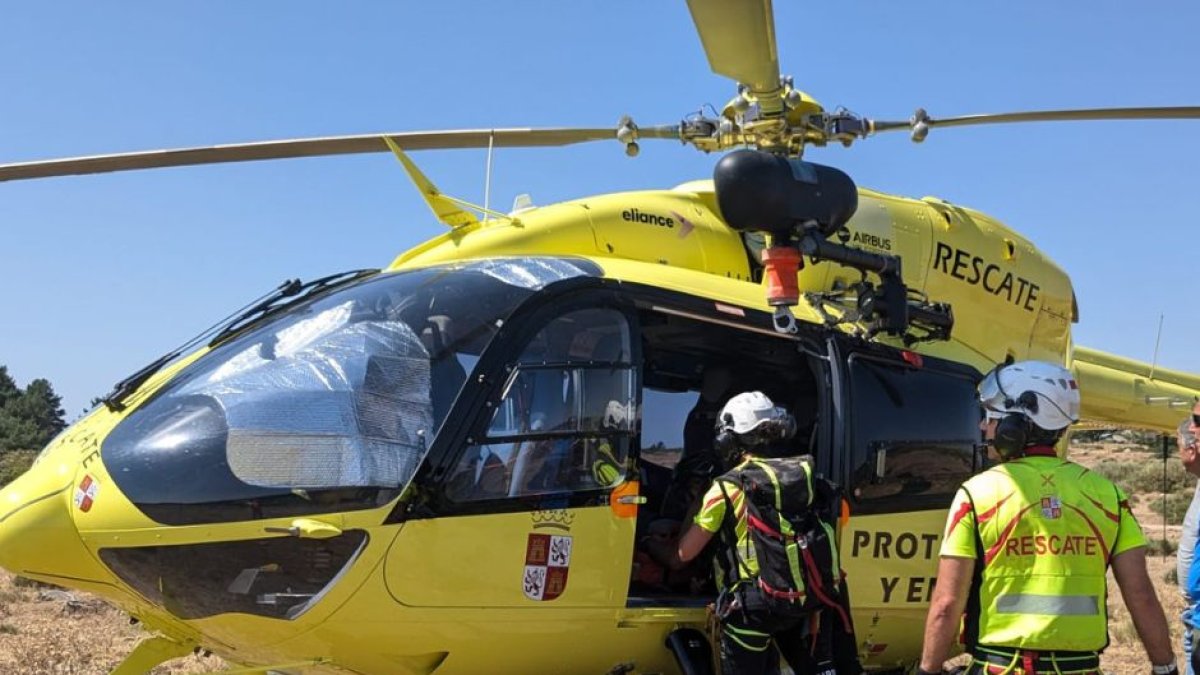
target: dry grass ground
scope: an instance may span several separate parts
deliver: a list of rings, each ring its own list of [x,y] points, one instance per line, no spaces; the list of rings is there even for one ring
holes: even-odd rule
[[[57,590],[18,579],[0,570],[0,673],[11,674],[96,674],[110,672],[147,633],[139,626],[130,624],[126,615],[87,594]],[[173,661],[151,672],[155,674],[209,672],[225,667],[220,659],[193,656]]]
[[[22,582],[0,570],[0,673],[63,673],[80,674],[107,673],[147,634],[139,626],[131,625],[124,614],[85,594],[56,591]],[[1147,662],[1127,612],[1114,584],[1110,584],[1109,608],[1111,645],[1103,657],[1104,670],[1115,675],[1147,672]],[[1149,571],[1165,607],[1177,650],[1180,643],[1180,613],[1184,604],[1173,582],[1175,555],[1156,555],[1149,557]],[[1125,461],[1137,464],[1157,463],[1152,454],[1111,444],[1081,446],[1073,449],[1073,459],[1092,467],[1103,461]],[[201,658],[193,656],[176,660],[154,670],[156,674],[210,672],[226,667],[218,657]],[[1134,497],[1135,513],[1150,539],[1163,537],[1163,519],[1149,507],[1155,495],[1143,493]],[[1179,526],[1168,526],[1165,533],[1169,541],[1178,542]]]
[[[1102,666],[1106,671],[1115,675],[1148,672],[1148,662],[1116,585],[1110,574],[1109,619],[1110,646],[1102,656]],[[1166,555],[1148,553],[1148,572],[1166,612],[1178,660],[1182,660],[1181,614],[1185,605],[1175,582],[1176,557],[1173,553]],[[1139,464],[1161,473],[1162,460],[1142,450],[1111,444],[1073,446],[1070,459],[1092,468],[1104,461],[1126,461]],[[1152,509],[1151,505],[1162,498],[1160,492],[1143,492],[1139,494],[1131,490],[1132,508],[1148,539],[1159,540],[1164,538],[1172,544],[1169,548],[1173,552],[1179,540],[1180,526],[1168,523],[1164,529],[1164,517]]]

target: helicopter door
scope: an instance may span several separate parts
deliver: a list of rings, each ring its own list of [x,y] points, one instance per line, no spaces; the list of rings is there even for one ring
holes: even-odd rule
[[[389,553],[386,577],[389,590],[398,602],[414,606],[567,607],[623,606],[636,519],[609,505],[614,492],[628,491],[636,496],[636,483],[626,483],[628,458],[636,423],[638,373],[634,365],[631,322],[620,310],[591,307],[554,316],[509,358],[495,378],[499,385],[475,414],[471,434],[453,455],[432,499],[435,517],[407,520]]]
[[[841,537],[842,562],[848,578],[859,639],[869,645],[867,664],[887,666],[916,657],[911,626],[924,620],[934,584],[940,541],[949,505],[960,483],[982,467],[979,424],[980,412],[975,389],[980,374],[969,366],[883,347],[851,351],[841,367],[842,481],[851,504],[851,517]]]

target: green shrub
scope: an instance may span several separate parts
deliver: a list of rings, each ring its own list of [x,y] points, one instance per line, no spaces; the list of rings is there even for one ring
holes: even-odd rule
[[[1165,516],[1169,524],[1181,524],[1187,509],[1191,501],[1191,495],[1174,493],[1165,495]],[[1160,515],[1164,515],[1164,500],[1161,496],[1153,499],[1148,499],[1152,511]]]
[[[6,485],[24,473],[32,464],[38,453],[32,450],[13,450],[0,453],[0,486]]]
[[[1130,479],[1136,472],[1138,468],[1138,463],[1130,461],[1108,458],[1101,461],[1093,467],[1093,471],[1107,478],[1115,483],[1127,493],[1131,494],[1137,492],[1130,489]]]
[[[1147,555],[1161,556],[1164,555],[1170,555],[1176,552],[1177,546],[1173,541],[1157,538],[1155,539],[1148,539],[1146,551]],[[1161,509],[1161,501],[1159,504]]]
[[[1164,492],[1163,464],[1161,460],[1145,461],[1133,461],[1122,459],[1104,459],[1092,469],[1111,480],[1129,495],[1138,495],[1145,498]],[[1196,478],[1186,472],[1178,458],[1173,457],[1167,461],[1165,493],[1188,492],[1190,494],[1196,484]]]
[[[1162,436],[1156,432],[1125,430],[1087,429],[1072,431],[1070,439],[1072,443],[1090,444],[1103,443],[1115,445],[1125,449],[1162,455]],[[1173,435],[1167,440],[1168,453],[1174,452],[1176,447]]]

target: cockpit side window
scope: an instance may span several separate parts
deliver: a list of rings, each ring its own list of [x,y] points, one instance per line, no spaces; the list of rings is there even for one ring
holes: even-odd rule
[[[978,468],[979,414],[974,379],[962,373],[944,371],[928,364],[921,369],[855,354],[848,361],[850,381],[849,440],[853,462],[848,491],[856,503],[858,512],[885,512],[898,509],[912,510],[916,504],[935,508],[947,506],[958,486]]]
[[[621,312],[610,309],[585,309],[566,314],[547,323],[527,344],[516,361],[487,423],[483,442],[468,446],[454,467],[446,485],[446,496],[453,502],[464,502],[610,489],[625,480],[630,441],[636,425],[635,371],[632,364],[629,322]]]

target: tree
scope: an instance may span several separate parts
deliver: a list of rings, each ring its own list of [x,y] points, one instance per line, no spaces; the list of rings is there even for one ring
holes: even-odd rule
[[[0,453],[5,453],[9,451],[40,449],[44,444],[41,440],[43,436],[35,423],[31,420],[19,418],[10,413],[7,407],[0,410]]]
[[[9,375],[5,366],[0,366],[0,452],[15,450],[39,450],[65,428],[66,424],[60,396],[55,393],[51,384],[46,379],[34,379],[22,392]]]
[[[21,395],[21,391],[8,373],[7,366],[0,365],[0,408],[4,408],[9,401],[18,397]]]

